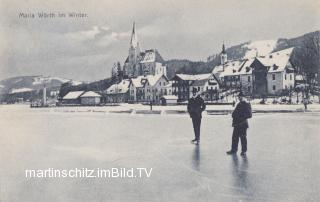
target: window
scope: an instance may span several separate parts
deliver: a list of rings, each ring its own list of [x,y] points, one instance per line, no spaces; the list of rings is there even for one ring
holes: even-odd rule
[[[287,74],[285,74],[285,80],[287,80]]]
[[[249,75],[248,77],[248,82],[252,81],[251,80],[251,77]]]
[[[276,89],[276,86],[274,84],[272,88],[275,92]]]
[[[248,86],[248,91],[250,94],[251,90],[251,86]]]
[[[275,74],[272,74],[272,80],[275,80]]]
[[[292,80],[292,74],[290,74],[290,80]]]

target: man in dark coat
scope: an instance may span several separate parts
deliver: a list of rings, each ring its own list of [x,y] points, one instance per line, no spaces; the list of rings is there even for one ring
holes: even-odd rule
[[[188,112],[192,120],[194,130],[195,138],[191,142],[195,144],[199,144],[200,140],[200,131],[202,115],[202,112],[205,110],[206,106],[203,99],[200,96],[200,94],[197,94],[197,90],[194,87],[193,89],[193,94],[192,98],[189,99],[188,106]]]
[[[233,111],[232,116],[233,120],[232,125],[234,128],[232,138],[232,145],[231,150],[226,153],[229,154],[234,154],[237,152],[238,148],[239,138],[241,141],[242,150],[241,155],[243,156],[246,154],[247,150],[247,137],[246,139],[247,133],[248,123],[247,119],[251,118],[252,116],[251,105],[245,101],[243,99],[243,95],[241,91],[238,96],[239,100],[239,102],[236,106],[235,110]]]

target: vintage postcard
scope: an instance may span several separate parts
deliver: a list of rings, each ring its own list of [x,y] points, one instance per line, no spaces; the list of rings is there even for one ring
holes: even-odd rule
[[[244,0],[175,0],[90,0],[0,0],[0,202],[25,201],[32,202],[129,201],[291,201],[320,201],[320,160],[319,155],[320,135],[320,4],[319,0]]]

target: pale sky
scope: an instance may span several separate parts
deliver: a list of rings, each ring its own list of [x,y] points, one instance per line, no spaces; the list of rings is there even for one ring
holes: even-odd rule
[[[296,37],[306,33],[320,29],[320,0],[258,0],[156,0],[92,0],[88,1],[76,0],[19,0],[0,0],[0,79],[16,76],[29,75],[35,75],[56,76],[78,80],[91,81],[109,77],[113,62],[120,61],[122,65],[128,53],[132,24],[135,20],[139,42],[143,50],[157,48],[165,60],[174,59],[188,59],[196,61],[205,61],[207,56],[220,52],[222,41],[225,41],[227,47],[251,40],[261,40]],[[67,18],[53,18],[49,19],[29,18],[19,18],[20,12],[25,13],[52,12],[56,13],[77,12],[87,13],[88,17],[75,19]]]

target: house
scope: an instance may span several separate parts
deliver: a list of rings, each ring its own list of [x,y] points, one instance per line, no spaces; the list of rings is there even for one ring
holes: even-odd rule
[[[185,101],[189,99],[192,95],[192,89],[195,88],[203,94],[210,93],[210,91],[216,90],[216,92],[219,88],[219,82],[213,74],[209,73],[207,74],[199,74],[195,75],[183,74],[176,74],[172,79],[172,88],[173,92],[172,94],[177,96],[179,102]]]
[[[114,84],[107,89],[104,93],[106,94],[106,102],[113,103],[118,103],[127,102],[129,99],[129,89],[130,81],[129,79],[125,79],[118,83]]]
[[[81,104],[82,105],[99,105],[101,102],[101,97],[103,97],[99,94],[93,91],[88,91],[86,92],[80,96]]]
[[[167,70],[165,65],[165,61],[159,53],[157,49],[151,49],[143,51],[141,50],[135,29],[135,24],[133,24],[133,26],[130,43],[129,52],[129,53],[124,63],[123,70],[123,74],[127,76],[129,78],[135,78],[139,76],[146,75],[167,75]]]
[[[207,101],[212,101],[218,99],[219,89],[219,83],[218,81],[213,74],[209,74],[209,75],[207,78],[196,80],[190,85],[189,92],[190,97],[188,98],[191,98],[193,89],[196,88],[198,92],[200,92],[201,93],[204,100]]]
[[[68,92],[61,100],[62,104],[69,105],[80,105],[81,103],[80,96],[86,92],[84,91],[70,91],[72,92]]]
[[[149,102],[151,101],[159,104],[161,96],[165,94],[165,90],[168,83],[169,82],[166,76],[164,75],[156,74],[158,75],[154,75],[140,76],[136,78],[132,78],[129,86],[130,98],[130,102]]]
[[[286,49],[269,54],[263,57],[259,57],[255,58],[253,62],[250,66],[252,68],[253,86],[253,95],[262,97],[268,95],[280,95],[285,90],[289,90],[294,88],[295,81],[295,77],[294,68],[290,60],[291,55],[293,51],[293,48]]]

